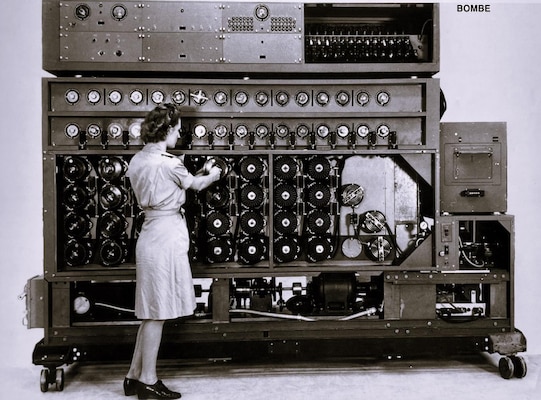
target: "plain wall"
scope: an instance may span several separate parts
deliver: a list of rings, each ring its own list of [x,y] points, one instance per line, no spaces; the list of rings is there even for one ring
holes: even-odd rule
[[[541,4],[505,4],[491,2],[490,13],[459,13],[455,4],[441,3],[441,72],[437,75],[447,98],[448,108],[442,121],[506,121],[508,125],[508,174],[509,180],[508,213],[516,215],[516,326],[524,332],[528,340],[530,354],[541,354],[541,327],[539,315],[539,291],[541,287],[541,270],[537,248],[541,235],[539,212],[536,199],[540,192],[540,180],[537,171],[539,128],[541,124],[541,80],[539,74],[541,39],[538,28],[541,17]],[[41,78],[49,75],[41,70],[41,0],[25,0],[3,2],[0,17],[1,82],[0,107],[1,118],[0,173],[1,202],[0,233],[0,300],[0,328],[2,364],[29,366],[34,345],[44,336],[41,329],[27,330],[22,324],[25,307],[24,301],[18,300],[27,279],[42,272],[43,249],[42,226]]]

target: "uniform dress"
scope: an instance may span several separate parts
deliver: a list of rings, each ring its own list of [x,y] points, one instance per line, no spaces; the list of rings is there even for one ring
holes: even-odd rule
[[[177,318],[193,314],[196,304],[191,271],[188,254],[190,240],[185,218],[181,208],[186,199],[186,189],[190,187],[194,177],[185,167],[180,159],[161,150],[156,143],[146,144],[130,161],[127,173],[136,198],[145,215],[141,231],[136,244],[136,277],[135,314],[140,319],[164,320]]]

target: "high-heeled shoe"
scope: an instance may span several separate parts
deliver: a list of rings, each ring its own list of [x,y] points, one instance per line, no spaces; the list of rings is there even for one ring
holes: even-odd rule
[[[137,394],[137,387],[138,381],[134,379],[126,378],[124,379],[123,386],[125,396],[132,396]]]
[[[155,399],[177,399],[181,398],[181,393],[172,391],[165,386],[161,380],[158,380],[155,384],[151,385],[145,384],[141,382],[138,382],[137,387],[137,394],[139,400]]]

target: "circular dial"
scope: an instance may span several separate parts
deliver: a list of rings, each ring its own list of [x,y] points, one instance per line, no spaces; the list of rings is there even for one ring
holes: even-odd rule
[[[226,126],[224,125],[217,125],[215,129],[215,133],[216,137],[220,138],[224,138],[227,134],[228,131]]]
[[[68,103],[72,105],[78,102],[80,97],[79,93],[78,91],[74,89],[71,89],[67,91],[65,95],[65,98]]]
[[[171,96],[173,102],[178,105],[179,105],[183,104],[186,100],[186,94],[182,91],[178,90],[174,92],[173,91],[172,98]]]
[[[370,100],[370,97],[368,93],[364,91],[362,91],[357,94],[357,98],[356,98],[359,105],[364,106],[368,104]]]
[[[91,104],[97,104],[101,99],[101,94],[98,90],[92,89],[87,94],[87,101]]]
[[[73,123],[69,124],[65,127],[65,134],[68,138],[72,139],[76,138],[79,134],[80,133],[80,129],[78,125]]]
[[[322,124],[317,127],[317,135],[322,138],[326,138],[329,135],[330,131],[328,126],[324,124]]]
[[[135,90],[130,93],[130,97],[129,97],[131,102],[137,105],[138,104],[142,102],[143,98],[143,93],[139,90]]]
[[[350,131],[348,126],[346,125],[339,125],[337,128],[337,135],[341,138],[345,138],[349,135]]]
[[[125,6],[118,4],[119,5],[114,5],[111,11],[112,16],[115,20],[120,21],[124,19],[127,15],[127,10]]]
[[[206,135],[207,131],[206,127],[203,125],[199,124],[194,127],[194,135],[197,136],[195,137],[199,139],[203,138]]]
[[[141,136],[141,123],[137,122],[135,122],[129,126],[128,133],[129,131],[129,137],[133,139],[139,139]]]
[[[384,138],[388,136],[390,132],[390,130],[388,126],[384,124],[381,124],[377,129],[377,133],[380,137]]]
[[[390,99],[390,95],[386,91],[382,91],[377,94],[377,97],[376,100],[379,105],[384,106],[389,103]]]
[[[97,138],[101,136],[102,132],[102,130],[100,126],[96,124],[89,124],[87,128],[87,134],[92,138]]]
[[[154,91],[153,91],[151,95],[151,99],[155,104],[159,104],[163,103],[165,99],[165,95],[162,91],[158,90]]]
[[[267,92],[263,91],[259,91],[261,92],[257,92],[255,98],[256,103],[260,106],[263,106],[267,104],[269,100],[269,96]]]
[[[309,103],[310,99],[310,98],[307,92],[302,91],[296,94],[295,100],[297,104],[303,107],[307,105]]]
[[[316,101],[320,106],[324,106],[328,104],[329,102],[329,97],[328,93],[324,92],[319,92],[316,97]]]
[[[309,133],[309,129],[307,125],[302,124],[298,126],[296,132],[299,137],[302,138],[306,137]]]
[[[364,125],[360,125],[357,129],[357,132],[358,136],[362,138],[366,138],[370,132],[370,130],[368,126],[363,124]]]
[[[269,14],[269,10],[267,6],[260,4],[255,9],[255,14],[256,18],[262,21],[266,20],[268,18]]]
[[[244,106],[248,101],[249,97],[247,93],[243,91],[240,91],[235,94],[235,102],[240,106]]]
[[[214,100],[217,105],[222,106],[226,104],[228,99],[228,94],[223,91],[219,91],[214,94]]]
[[[276,133],[278,137],[283,138],[287,137],[287,136],[289,133],[289,128],[285,125],[278,125],[276,129]]]
[[[113,90],[108,94],[108,98],[111,103],[116,104],[120,103],[122,100],[122,93],[118,90]]]
[[[261,124],[256,127],[256,133],[258,137],[262,138],[267,136],[269,132],[269,127],[263,124]]]
[[[275,96],[276,102],[278,105],[283,106],[287,105],[289,101],[289,95],[288,93],[283,91],[279,91]]]
[[[236,135],[240,138],[244,138],[248,133],[248,128],[244,125],[240,125],[236,127],[235,131]]]
[[[117,139],[121,137],[123,130],[122,126],[118,123],[113,123],[108,126],[108,133],[109,137],[113,139]]]
[[[90,15],[90,7],[86,4],[81,4],[76,6],[75,11],[75,15],[78,19],[83,21],[87,19]]]
[[[346,106],[349,102],[350,101],[350,97],[348,93],[344,91],[341,91],[336,94],[336,102],[341,106]]]

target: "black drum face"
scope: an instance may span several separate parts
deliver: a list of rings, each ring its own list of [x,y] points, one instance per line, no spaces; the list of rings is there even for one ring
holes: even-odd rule
[[[81,157],[75,156],[71,157],[71,156],[64,159],[63,170],[64,178],[69,182],[75,182],[82,181],[87,178],[91,170],[91,166],[86,159]]]
[[[99,251],[99,255],[103,265],[108,266],[113,266],[117,265],[121,263],[125,260],[127,244],[121,241],[108,239],[101,244]]]
[[[321,156],[317,156],[308,160],[306,170],[307,175],[310,179],[318,181],[328,179],[330,175],[331,169],[331,163],[329,159],[325,157]]]
[[[263,238],[255,237],[248,237],[244,239],[239,243],[238,253],[239,259],[241,263],[250,265],[255,264],[264,259],[267,252],[267,247]]]
[[[250,183],[245,185],[241,188],[240,196],[240,200],[242,205],[248,208],[256,209],[262,207],[264,199],[264,193],[263,188],[259,185]]]
[[[109,238],[113,238],[121,236],[124,232],[127,226],[127,222],[124,217],[117,213],[111,211],[107,211],[100,219],[98,225],[99,232],[102,237]]]
[[[263,229],[265,225],[265,221],[264,216],[259,212],[250,210],[245,212],[241,215],[240,222],[242,231],[247,234],[259,234]]]
[[[229,217],[225,213],[215,211],[210,213],[207,217],[207,230],[209,234],[213,235],[218,236],[226,234],[230,230],[231,224]]]
[[[310,262],[317,262],[329,259],[333,251],[333,247],[330,239],[326,237],[319,237],[316,236],[309,238],[307,248],[307,256]]]
[[[296,161],[293,157],[287,156],[281,156],[276,158],[274,162],[274,174],[278,179],[283,180],[290,180],[294,178],[297,174],[299,167]]]
[[[299,241],[298,237],[294,236],[288,236],[286,237],[281,237],[276,240],[274,244],[274,253],[275,261],[280,263],[284,263],[291,262],[297,259],[300,253],[300,248]]]
[[[89,205],[90,198],[90,194],[84,187],[74,184],[68,184],[64,190],[63,194],[63,198],[64,204],[68,209],[75,210],[81,209]]]
[[[327,232],[331,225],[331,219],[330,214],[319,210],[312,210],[306,218],[306,224],[308,229],[312,234],[321,235]]]
[[[64,255],[66,262],[69,266],[80,266],[84,265],[88,263],[92,257],[92,245],[88,241],[76,239],[69,239],[66,243],[64,250]]]
[[[323,183],[316,182],[308,186],[307,193],[307,199],[309,204],[316,208],[321,208],[326,206],[329,204],[331,197],[331,191],[328,185]]]
[[[105,157],[101,158],[98,164],[98,173],[101,178],[106,181],[112,181],[120,178],[124,175],[127,170],[127,163],[122,159],[118,157]]]
[[[209,207],[213,209],[216,209],[225,207],[229,204],[230,200],[230,194],[228,188],[224,186],[220,185],[213,185],[207,189],[205,197],[206,197],[206,202]]]
[[[123,187],[117,186],[110,184],[106,184],[102,189],[99,195],[99,199],[100,203],[104,209],[108,210],[112,209],[116,209],[123,206],[127,199],[127,195],[126,191]]]
[[[239,173],[241,177],[245,180],[250,181],[259,179],[262,177],[265,170],[265,165],[261,157],[251,156],[247,156],[240,160],[239,165]]]
[[[297,230],[298,222],[296,214],[292,211],[281,211],[275,215],[274,220],[274,228],[277,233],[284,235],[293,233]]]
[[[68,213],[64,219],[64,231],[68,236],[77,238],[81,238],[87,235],[92,227],[92,222],[88,216],[75,213]]]
[[[229,261],[233,253],[233,246],[232,242],[230,238],[224,237],[215,237],[210,239],[205,247],[206,253],[205,251],[207,262],[212,263],[223,263]]]
[[[274,193],[274,200],[276,205],[281,208],[288,208],[294,206],[297,202],[298,197],[297,193],[297,189],[295,185],[285,183],[281,183],[275,188]]]

